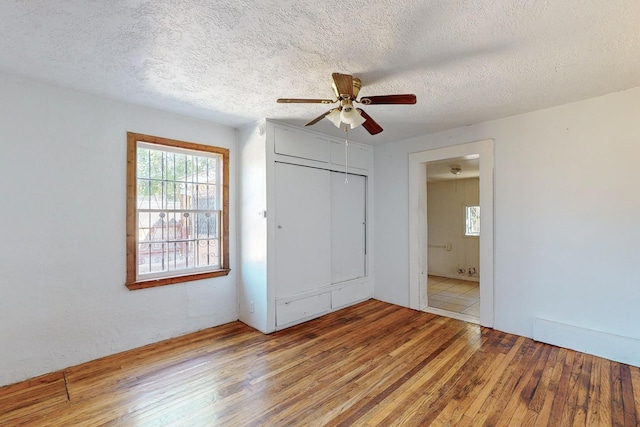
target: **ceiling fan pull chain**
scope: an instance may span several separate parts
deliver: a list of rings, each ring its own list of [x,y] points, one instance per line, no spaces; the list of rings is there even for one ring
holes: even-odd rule
[[[348,127],[349,126],[345,125],[345,131],[346,135],[345,144],[345,184],[348,184],[348,143],[349,145],[348,136]]]

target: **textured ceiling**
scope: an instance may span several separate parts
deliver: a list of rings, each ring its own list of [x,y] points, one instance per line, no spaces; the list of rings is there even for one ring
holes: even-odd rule
[[[337,0],[192,0],[188,1],[98,0],[4,0],[0,2],[0,70],[61,86],[236,126],[267,117],[301,126],[329,108],[320,104],[275,104],[278,97],[332,98],[331,72],[340,72],[360,77],[363,83],[361,95],[416,93],[418,104],[410,106],[369,106],[364,109],[386,130],[373,137],[360,127],[350,132],[351,139],[376,144],[548,107],[640,86],[640,0],[531,0],[527,1]],[[340,136],[341,132],[325,119],[312,129]]]

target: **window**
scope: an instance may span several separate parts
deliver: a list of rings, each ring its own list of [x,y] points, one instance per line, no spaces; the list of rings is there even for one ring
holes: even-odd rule
[[[465,206],[465,236],[480,236],[480,206]]]
[[[127,287],[133,290],[225,275],[229,274],[229,214],[228,177],[229,153],[228,149],[133,133],[128,133],[127,162]]]

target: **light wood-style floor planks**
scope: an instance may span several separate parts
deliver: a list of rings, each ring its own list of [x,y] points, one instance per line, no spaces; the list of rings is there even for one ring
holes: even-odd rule
[[[471,324],[371,300],[306,323],[266,336],[237,321],[80,365],[0,389],[0,426],[395,426],[565,426],[576,425],[603,426],[640,426],[640,369]]]

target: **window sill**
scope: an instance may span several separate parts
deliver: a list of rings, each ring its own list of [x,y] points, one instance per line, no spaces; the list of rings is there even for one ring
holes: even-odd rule
[[[178,276],[140,281],[130,282],[125,284],[129,290],[135,290],[168,285],[216,277],[226,276],[230,273],[231,269],[221,269],[215,271]]]

